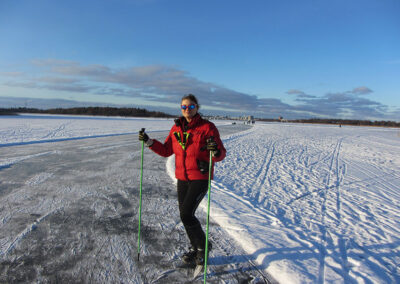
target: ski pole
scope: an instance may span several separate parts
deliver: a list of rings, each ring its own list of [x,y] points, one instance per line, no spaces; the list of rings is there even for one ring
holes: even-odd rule
[[[206,283],[207,271],[208,251],[208,246],[209,226],[209,222],[210,210],[210,206],[211,196],[210,198],[211,190],[211,181],[212,161],[212,151],[210,151],[209,160],[209,169],[208,188],[208,204],[207,215],[206,234],[205,254],[204,273],[204,284]]]
[[[138,255],[138,260],[139,262],[140,254],[140,241],[141,223],[141,218],[142,200],[142,189],[143,171],[143,165],[144,147],[144,141],[141,141],[141,163],[140,176],[140,180],[139,201],[139,216],[138,241],[137,249]],[[144,132],[146,128],[142,128],[141,131]]]

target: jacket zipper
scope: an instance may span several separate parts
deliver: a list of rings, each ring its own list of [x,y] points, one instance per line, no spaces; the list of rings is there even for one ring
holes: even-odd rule
[[[182,147],[183,153],[183,162],[184,174],[186,180],[189,180],[186,168],[186,157],[187,153],[186,152],[187,147],[186,146],[184,150]],[[181,129],[181,137],[183,137],[184,136],[183,131],[184,133],[182,126]]]

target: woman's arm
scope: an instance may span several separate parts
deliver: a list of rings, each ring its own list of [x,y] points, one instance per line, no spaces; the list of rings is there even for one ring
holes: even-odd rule
[[[149,148],[153,151],[159,155],[164,157],[168,157],[172,155],[173,154],[172,141],[171,130],[164,143],[164,144],[155,139],[153,139],[153,143]]]

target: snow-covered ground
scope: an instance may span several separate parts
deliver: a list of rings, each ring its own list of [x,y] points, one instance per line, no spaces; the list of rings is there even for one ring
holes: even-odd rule
[[[8,146],[15,145],[31,144],[34,142],[50,142],[63,141],[77,139],[93,138],[117,135],[126,135],[138,132],[138,127],[143,125],[148,127],[147,131],[167,130],[174,119],[135,118],[110,117],[92,116],[66,116],[60,115],[22,114],[18,117],[14,116],[0,116],[0,145]]]
[[[216,121],[228,153],[225,160],[217,164],[211,195],[211,238],[216,245],[210,257],[210,281],[216,283],[238,283],[247,277],[248,282],[276,281],[282,283],[400,283],[400,129],[268,123],[248,127]],[[164,160],[146,149],[144,184],[144,223],[142,262],[135,260],[136,204],[140,149],[135,133],[144,126],[151,136],[163,140],[172,124],[172,120],[151,119],[36,116],[0,117],[0,282],[21,280],[48,281],[56,280],[92,282],[154,283],[185,282],[182,273],[177,273],[171,264],[185,248],[185,237],[176,212],[176,199],[173,182],[173,157]],[[204,199],[199,214],[203,220],[207,203]],[[158,254],[158,262],[150,256]],[[169,245],[176,248],[167,251]]]

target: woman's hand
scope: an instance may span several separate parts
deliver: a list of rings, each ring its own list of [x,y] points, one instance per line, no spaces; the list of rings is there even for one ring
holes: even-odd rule
[[[151,147],[153,143],[153,140],[149,138],[149,136],[145,133],[144,129],[143,129],[139,131],[138,137],[139,141],[143,141],[146,145],[146,146]]]
[[[220,150],[218,148],[218,144],[214,141],[213,137],[211,137],[207,139],[206,148],[207,150],[212,152],[212,154],[214,157],[218,157],[220,154]]]
[[[140,142],[141,141],[142,141],[146,143],[149,139],[149,137],[145,132],[144,130],[140,130],[139,133],[138,137]]]

